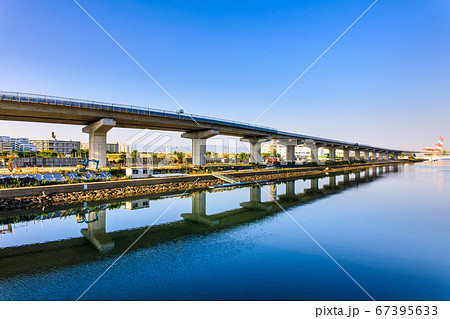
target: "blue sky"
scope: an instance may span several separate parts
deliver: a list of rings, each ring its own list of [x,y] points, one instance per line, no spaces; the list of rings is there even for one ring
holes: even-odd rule
[[[253,121],[374,1],[135,1],[78,1],[107,30],[181,103],[187,112],[247,122]],[[443,0],[381,0],[257,123],[284,130],[387,147],[415,149],[434,144],[441,134],[450,144],[450,34],[450,2]],[[177,110],[176,104],[99,29],[72,0],[19,1],[1,0],[0,5],[0,90],[38,93]],[[51,131],[55,131],[59,139],[88,140],[81,127],[1,121],[0,135],[48,138]],[[108,137],[109,141],[125,142],[136,131],[113,128]]]

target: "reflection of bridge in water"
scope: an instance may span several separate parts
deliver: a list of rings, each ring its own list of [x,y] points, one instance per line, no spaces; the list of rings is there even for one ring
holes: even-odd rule
[[[398,165],[382,167],[374,167],[352,173],[309,179],[310,183],[309,188],[304,188],[302,193],[297,193],[295,187],[295,180],[284,181],[285,185],[285,194],[278,194],[277,184],[270,185],[270,201],[262,201],[262,188],[256,185],[248,188],[250,193],[249,200],[241,203],[239,208],[212,215],[207,215],[206,204],[206,192],[196,193],[191,194],[192,204],[191,213],[181,213],[182,220],[153,226],[131,249],[147,248],[168,241],[196,234],[205,234],[259,220],[282,211],[280,204],[285,210],[336,194],[364,183],[368,183],[391,171],[398,171]],[[86,214],[87,228],[80,229],[83,237],[0,249],[0,268],[5,275],[10,275],[32,271],[43,270],[56,266],[67,266],[95,260],[98,256],[98,251],[107,252],[111,254],[122,254],[149,226],[106,233],[106,219],[107,209],[101,208]],[[342,176],[342,180],[338,182],[337,176]],[[324,185],[320,189],[319,184]]]

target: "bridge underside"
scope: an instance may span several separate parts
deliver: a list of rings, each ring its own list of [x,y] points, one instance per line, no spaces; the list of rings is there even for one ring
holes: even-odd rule
[[[205,165],[206,149],[206,139],[216,135],[240,137],[242,141],[250,143],[251,163],[261,163],[261,143],[272,139],[284,140],[290,155],[289,162],[293,163],[295,159],[295,145],[304,145],[311,148],[314,161],[318,161],[317,147],[329,148],[331,154],[336,149],[342,149],[344,153],[344,160],[349,160],[349,151],[356,151],[355,158],[360,158],[360,152],[364,152],[366,159],[371,151],[373,159],[389,159],[389,155],[397,156],[401,151],[391,150],[333,140],[286,132],[254,125],[224,120],[208,118],[195,115],[192,117],[186,114],[129,107],[123,107],[107,104],[85,103],[80,106],[71,105],[69,100],[58,100],[63,104],[40,103],[12,100],[6,100],[2,98],[0,102],[0,120],[34,122],[58,124],[80,125],[85,126],[84,132],[90,134],[90,149],[90,159],[99,160],[102,166],[106,165],[106,132],[113,127],[136,129],[146,129],[166,131],[183,132],[182,137],[190,138],[196,152],[193,152],[193,163],[200,165]],[[91,129],[95,126],[95,130]]]

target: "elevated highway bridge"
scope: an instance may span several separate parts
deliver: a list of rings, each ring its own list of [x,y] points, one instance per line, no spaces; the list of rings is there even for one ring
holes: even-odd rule
[[[250,143],[250,162],[259,164],[261,160],[261,144],[272,139],[276,140],[287,148],[287,162],[295,163],[295,146],[302,145],[311,148],[311,156],[313,161],[318,161],[318,148],[322,147],[330,150],[330,160],[334,160],[337,148],[344,151],[344,160],[348,160],[350,151],[355,151],[355,159],[361,159],[361,152],[366,160],[397,158],[404,151],[319,137],[281,131],[274,128],[235,121],[184,113],[128,105],[99,102],[52,96],[15,92],[0,91],[0,120],[35,122],[78,125],[84,126],[83,131],[89,134],[89,158],[99,160],[101,168],[106,166],[106,134],[113,127],[183,132],[182,137],[192,140],[193,165],[204,165],[206,161],[206,139],[218,135],[241,137],[241,141]]]

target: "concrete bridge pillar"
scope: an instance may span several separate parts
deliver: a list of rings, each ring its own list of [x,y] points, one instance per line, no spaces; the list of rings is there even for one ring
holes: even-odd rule
[[[349,149],[344,148],[343,151],[343,159],[344,161],[348,161],[349,159]]]
[[[398,160],[398,154],[396,153],[393,154],[394,160]]]
[[[295,164],[295,149],[296,145],[286,145],[286,160],[288,164]]]
[[[361,151],[358,149],[356,149],[355,152],[355,160],[359,161],[360,159],[361,161]]]
[[[110,250],[114,248],[115,244],[106,232],[106,211],[107,210],[103,209],[97,212],[91,212],[87,214],[86,221],[88,225],[88,228],[81,229],[82,235],[92,243],[98,250],[102,251],[106,251]]]
[[[216,130],[206,130],[204,131],[186,132],[181,135],[182,138],[187,138],[192,140],[192,161],[193,165],[198,166],[202,166],[206,164],[206,139],[217,135],[220,133]]]
[[[257,138],[241,138],[240,140],[241,142],[245,142],[250,144],[250,163],[255,164],[260,164],[262,160],[261,153],[261,144],[265,142],[269,141],[272,139],[267,137],[261,138],[255,137]]]
[[[286,162],[289,164],[295,164],[295,148],[297,145],[297,140],[295,139],[280,139],[282,140],[278,140],[277,143],[286,147]]]
[[[332,161],[336,161],[336,148],[334,147],[329,147],[329,160]]]
[[[319,162],[318,148],[314,140],[310,139],[306,139],[304,143],[304,146],[310,148],[311,154],[311,161],[316,163],[320,163]]]
[[[89,159],[99,161],[98,166],[101,167],[106,167],[107,163],[106,153],[107,147],[107,132],[114,127],[116,123],[113,119],[107,118],[103,118],[98,121],[87,126],[82,129],[82,132],[89,134]],[[93,168],[97,165],[93,162],[89,163],[89,167]]]

